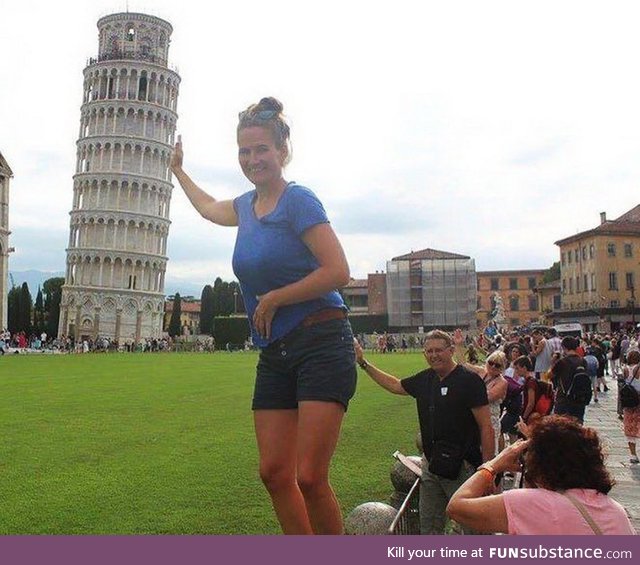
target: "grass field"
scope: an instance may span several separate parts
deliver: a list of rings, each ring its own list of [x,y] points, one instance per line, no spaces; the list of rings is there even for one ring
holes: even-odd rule
[[[280,533],[267,495],[258,477],[257,457],[250,406],[256,353],[215,354],[98,354],[55,356],[5,356],[0,359],[0,505],[0,534],[263,534]],[[360,371],[357,391],[345,419],[342,437],[332,465],[332,481],[345,514],[359,504],[369,501],[387,501],[393,489],[389,479],[394,449],[414,454],[417,419],[414,400],[385,393]],[[368,355],[375,364],[402,377],[411,374],[425,366],[421,354]]]

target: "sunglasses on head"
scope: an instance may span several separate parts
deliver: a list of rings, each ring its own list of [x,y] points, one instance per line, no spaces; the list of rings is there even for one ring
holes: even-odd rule
[[[251,118],[256,119],[260,121],[268,121],[278,115],[278,111],[274,110],[262,110],[251,114]],[[248,110],[239,113],[239,119],[243,119],[248,113]]]
[[[487,364],[493,367],[500,369],[502,369],[502,364],[494,361],[487,361]]]

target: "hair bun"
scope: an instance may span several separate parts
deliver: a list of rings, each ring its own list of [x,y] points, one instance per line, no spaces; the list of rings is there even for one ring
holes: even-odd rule
[[[256,106],[261,110],[271,110],[280,113],[283,111],[283,105],[280,101],[273,97],[263,97]]]

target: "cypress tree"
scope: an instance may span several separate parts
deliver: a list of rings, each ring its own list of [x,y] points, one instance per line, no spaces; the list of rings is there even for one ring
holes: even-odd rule
[[[202,291],[201,298],[200,321],[200,334],[212,335],[213,330],[214,306],[214,301],[213,288],[209,285],[205,285]]]
[[[34,306],[33,324],[34,328],[34,332],[40,335],[44,328],[44,309],[43,294],[40,286],[38,286],[38,290],[36,300]]]
[[[7,329],[13,334],[21,330],[19,328],[20,320],[20,309],[21,287],[14,287],[9,291],[7,300],[8,304],[8,325]]]
[[[19,331],[23,331],[27,334],[31,333],[32,327],[32,318],[31,320],[33,304],[32,298],[27,283],[25,282],[21,286],[20,299],[19,322]]]
[[[45,294],[44,307],[44,327],[48,337],[57,336],[60,311],[60,306],[62,295],[62,287],[65,281],[64,277],[54,277],[44,281],[43,286],[43,290]]]
[[[172,312],[169,325],[168,332],[171,337],[175,337],[181,335],[181,323],[180,319],[181,315],[181,298],[179,293],[176,293],[173,300],[173,305]]]

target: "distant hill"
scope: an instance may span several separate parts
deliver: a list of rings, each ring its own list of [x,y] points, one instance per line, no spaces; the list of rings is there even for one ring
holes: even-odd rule
[[[26,281],[34,301],[39,287],[42,287],[43,282],[48,279],[54,277],[65,277],[64,271],[57,272],[53,272],[33,270],[25,271],[10,271],[16,286],[20,286]],[[165,279],[165,292],[167,296],[172,295],[178,292],[183,296],[193,296],[196,298],[200,298],[204,284],[193,283],[169,277]],[[11,277],[9,283],[9,288],[11,285]]]

